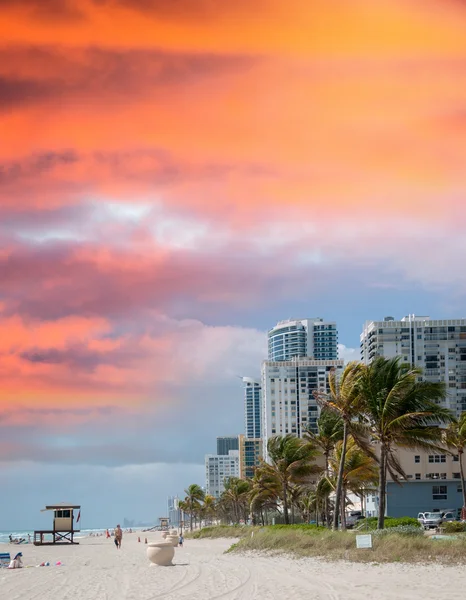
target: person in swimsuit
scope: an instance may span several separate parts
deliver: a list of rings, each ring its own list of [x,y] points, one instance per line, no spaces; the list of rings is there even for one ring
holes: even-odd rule
[[[123,532],[119,524],[115,527],[114,534],[114,541],[117,548],[118,549],[122,548],[121,547]]]

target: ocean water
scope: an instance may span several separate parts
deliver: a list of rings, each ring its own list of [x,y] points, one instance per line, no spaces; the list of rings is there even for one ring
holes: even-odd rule
[[[24,538],[27,542],[29,535],[32,543],[34,534],[33,530],[13,530],[11,531],[0,531],[0,544],[9,543],[9,537],[10,533],[14,539],[19,539]],[[77,538],[88,537],[91,533],[95,535],[98,534],[105,533],[106,529],[84,529],[74,536]],[[109,531],[113,531],[112,527]],[[51,538],[51,536],[47,536]]]
[[[10,533],[14,539],[19,539],[24,538],[28,543],[29,535],[32,543],[34,534],[33,530],[12,530],[10,531],[0,531],[0,544],[9,543],[9,537]],[[93,535],[105,534],[107,528],[102,528],[100,529],[83,529],[73,537],[77,539]],[[134,532],[138,531],[142,531],[147,528],[138,527],[134,528],[133,526],[132,531]],[[109,527],[110,534],[112,533],[115,527]],[[51,536],[45,536],[46,540],[48,538],[52,539]],[[125,532],[127,531],[124,527],[123,530]]]

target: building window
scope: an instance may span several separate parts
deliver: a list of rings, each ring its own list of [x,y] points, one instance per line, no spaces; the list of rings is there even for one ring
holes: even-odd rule
[[[415,475],[415,479],[418,480],[422,479],[421,478],[421,474],[420,473],[416,473]]]
[[[433,486],[432,489],[432,496],[433,500],[447,500],[447,486],[445,485],[441,485],[437,486]]]
[[[458,455],[454,455],[453,458],[453,462],[459,462],[459,457]]]
[[[453,479],[460,479],[461,477],[460,473],[458,472],[454,472],[452,473]]]
[[[462,485],[460,484],[458,484],[457,488],[457,492],[460,493],[462,493]]]
[[[429,463],[445,463],[446,461],[446,455],[441,455],[435,454],[437,455],[429,455],[428,459]]]
[[[420,463],[420,455],[415,455],[414,458],[414,462],[416,463]]]

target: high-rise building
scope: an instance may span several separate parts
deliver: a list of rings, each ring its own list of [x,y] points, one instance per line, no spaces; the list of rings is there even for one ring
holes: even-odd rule
[[[178,504],[179,500],[177,496],[168,497],[167,506],[168,504],[168,511],[169,525],[175,528],[179,526],[180,517],[179,512]]]
[[[262,404],[261,383],[249,377],[243,377],[244,391],[245,423],[245,434],[246,438],[261,438],[262,434]]]
[[[325,321],[321,318],[311,318],[313,319],[289,320],[281,321],[268,332],[268,359],[272,361],[287,361],[296,357],[301,358],[308,357],[317,360],[336,360],[338,356],[338,336],[335,322]]]
[[[231,477],[240,477],[239,456],[239,450],[229,450],[228,455],[205,455],[206,482],[206,493],[218,499],[224,490],[225,481]]]
[[[320,409],[314,396],[314,391],[329,392],[328,375],[330,370],[335,369],[342,372],[344,364],[344,360],[317,360],[309,358],[296,358],[289,361],[263,361],[262,366],[263,415],[263,428],[264,448],[266,452],[267,441],[271,436],[293,434],[301,438],[307,429],[317,433],[317,420],[320,413]]]
[[[235,436],[225,436],[217,437],[217,455],[228,455],[230,450],[239,450],[239,439],[237,435]]]
[[[241,434],[240,439],[239,461],[240,463],[240,478],[253,478],[255,470],[259,465],[263,454],[263,442],[262,438],[249,438]]]
[[[400,356],[404,362],[422,368],[424,381],[445,382],[447,386],[447,395],[444,405],[457,415],[466,410],[466,319],[433,320],[426,316],[409,315],[397,321],[392,317],[387,317],[382,321],[369,321],[365,323],[360,339],[361,343],[361,356],[364,363],[368,364],[379,355],[388,358]]]

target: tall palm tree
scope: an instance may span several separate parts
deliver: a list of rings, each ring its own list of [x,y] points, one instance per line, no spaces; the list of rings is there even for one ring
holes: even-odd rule
[[[204,491],[198,484],[191,484],[188,488],[184,490],[186,495],[185,502],[187,507],[190,514],[190,532],[193,528],[193,517],[196,511],[199,507],[205,496]]]
[[[310,476],[322,470],[314,462],[319,452],[306,440],[295,437],[292,433],[285,436],[275,436],[268,439],[267,450],[271,463],[262,463],[256,470],[265,487],[274,491],[277,497],[281,500],[283,507],[283,512],[285,524],[289,524],[289,505],[290,489],[293,484],[300,484],[307,483]]]
[[[463,456],[466,445],[466,412],[463,412],[458,420],[455,419],[444,431],[443,440],[446,446],[455,452],[458,457],[459,463],[461,481],[463,498],[463,507],[462,514],[464,515],[466,508],[466,487],[463,462]]]
[[[340,415],[336,412],[332,411],[327,408],[323,408],[317,421],[318,433],[315,433],[309,430],[305,433],[305,439],[307,439],[322,452],[325,462],[325,477],[329,477],[329,457],[334,448],[336,443],[342,439],[343,435],[343,421]],[[329,526],[329,499],[326,495],[323,500],[324,504],[324,512],[326,525]]]
[[[396,447],[431,449],[442,440],[442,431],[438,425],[451,422],[453,417],[449,410],[438,404],[445,398],[446,390],[444,383],[433,383],[419,380],[422,373],[421,369],[402,366],[400,357],[388,359],[379,357],[364,369],[357,385],[358,393],[363,403],[363,412],[373,441],[378,443],[380,453],[379,460],[379,505],[378,528],[383,529],[386,506],[386,485],[388,472],[395,481],[399,481],[399,476],[406,477],[396,455]]]
[[[352,423],[358,415],[361,402],[356,384],[363,370],[363,364],[354,361],[347,364],[340,378],[336,370],[331,370],[328,375],[329,393],[315,392],[315,397],[322,407],[335,412],[341,419],[343,423],[343,428],[341,458],[338,470],[338,475],[335,493],[335,505],[333,519],[333,528],[338,530],[338,524],[341,500],[342,496],[343,474],[344,464],[348,437]]]
[[[348,492],[361,496],[366,490],[368,485],[372,486],[376,484],[378,480],[378,466],[376,460],[363,451],[356,442],[353,436],[348,437],[343,473],[341,512],[341,521],[342,529],[346,529],[345,510],[346,497]],[[340,464],[342,451],[342,442],[338,442],[330,459],[330,466],[334,473]],[[333,488],[334,482],[334,478],[329,478],[329,483]]]

